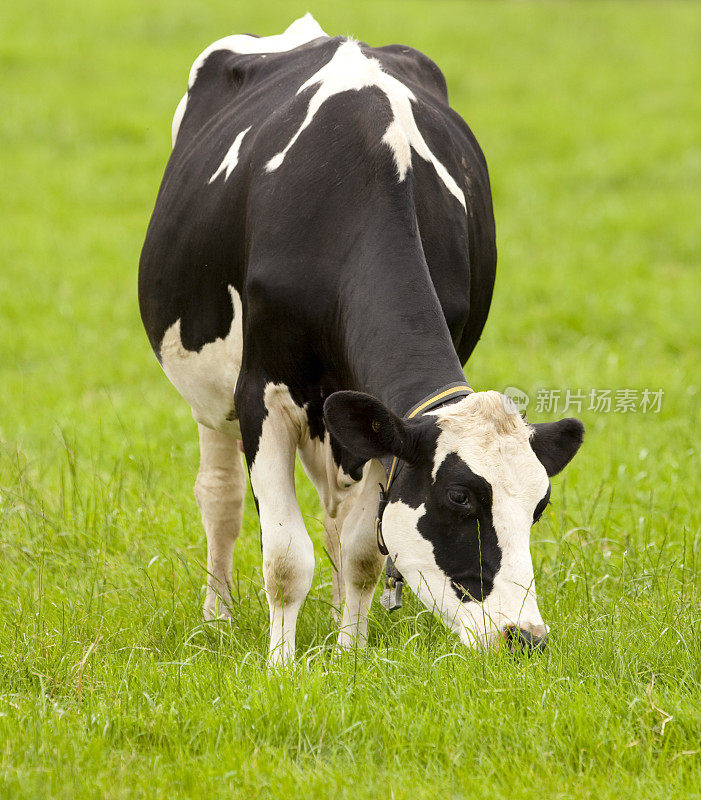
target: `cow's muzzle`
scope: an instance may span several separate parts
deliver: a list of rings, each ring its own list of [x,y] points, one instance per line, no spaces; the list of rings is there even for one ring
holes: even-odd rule
[[[502,629],[502,635],[512,651],[524,651],[528,653],[545,650],[548,640],[548,636],[546,627],[542,625],[534,625],[525,624],[523,625],[509,625]]]

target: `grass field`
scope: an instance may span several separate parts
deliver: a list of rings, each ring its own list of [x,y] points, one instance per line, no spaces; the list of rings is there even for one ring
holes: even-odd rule
[[[0,796],[10,798],[257,797],[332,798],[701,797],[701,537],[699,531],[699,220],[701,184],[701,9],[694,3],[475,4],[464,2],[234,2],[29,0],[0,10],[0,164]],[[299,666],[287,676],[266,672],[267,622],[255,511],[250,499],[235,556],[235,624],[218,632],[200,624],[206,547],[191,489],[197,468],[196,429],[189,412],[158,368],[139,322],[135,284],[139,250],[168,153],[171,115],[183,92],[190,63],[206,44],[229,32],[277,33],[309,7],[330,33],[351,33],[373,45],[398,41],[422,48],[442,66],[454,105],[472,125],[490,164],[498,229],[499,267],[492,317],[466,373],[476,388],[520,387],[531,395],[530,420],[556,418],[534,406],[539,389],[664,390],[660,413],[580,412],[588,433],[580,454],[553,486],[553,504],[532,534],[540,608],[553,631],[545,656],[524,661],[502,653],[468,652],[411,598],[397,617],[374,605],[369,650],[333,658],[329,562],[323,551],[320,504],[300,476],[299,495],[317,551],[317,577],[299,622]]]

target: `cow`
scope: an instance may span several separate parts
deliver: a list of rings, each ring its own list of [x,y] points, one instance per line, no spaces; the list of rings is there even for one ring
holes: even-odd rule
[[[314,577],[314,552],[295,493],[294,470],[297,453],[324,506],[326,546],[332,562],[334,602],[340,624],[340,648],[366,645],[369,609],[387,552],[405,582],[469,647],[509,641],[513,647],[543,647],[547,634],[535,593],[529,533],[550,499],[550,478],[564,468],[582,444],[583,426],[577,419],[530,425],[495,391],[472,391],[462,369],[481,335],[490,306],[496,270],[495,228],[486,161],[469,127],[449,105],[445,78],[430,58],[407,46],[372,47],[350,38],[328,36],[309,14],[276,36],[232,35],[214,42],[196,58],[172,124],[172,148],[144,242],[139,268],[139,304],[148,339],[167,377],[190,406],[199,431],[200,463],[194,489],[207,538],[206,620],[230,619],[233,546],[241,525],[246,481],[240,441],[260,519],[264,582],[270,617],[270,665],[294,658],[296,621]]]

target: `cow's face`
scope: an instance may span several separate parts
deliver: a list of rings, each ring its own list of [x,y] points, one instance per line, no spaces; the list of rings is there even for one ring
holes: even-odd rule
[[[410,587],[469,645],[513,638],[533,645],[543,641],[547,631],[537,605],[530,545],[530,530],[547,505],[550,494],[549,477],[564,468],[582,443],[583,425],[574,419],[530,426],[517,414],[507,413],[503,396],[496,392],[479,392],[411,421],[401,420],[375,399],[359,393],[340,392],[328,398],[325,410],[327,425],[341,444],[361,458],[399,457],[401,465],[392,484],[382,522],[383,537],[393,559]]]

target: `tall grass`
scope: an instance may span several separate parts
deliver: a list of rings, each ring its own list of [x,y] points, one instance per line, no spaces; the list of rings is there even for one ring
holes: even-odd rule
[[[4,72],[2,116],[0,342],[0,795],[4,797],[444,797],[695,797],[701,779],[701,671],[698,419],[698,213],[701,188],[700,16],[694,4],[620,4],[328,3],[314,10],[328,32],[351,32],[375,45],[400,40],[426,50],[445,70],[453,104],[471,122],[490,163],[499,236],[499,271],[492,315],[466,374],[477,388],[520,387],[534,399],[541,388],[664,388],[660,413],[601,414],[582,409],[587,435],[583,449],[553,488],[553,503],[533,532],[532,548],[540,607],[553,632],[548,652],[530,660],[501,652],[469,652],[410,596],[397,616],[373,604],[368,650],[335,653],[329,567],[318,501],[300,473],[297,492],[317,554],[317,575],[300,619],[297,665],[287,674],[266,672],[267,608],[263,594],[257,517],[249,496],[234,560],[234,615],[231,625],[202,624],[205,541],[191,489],[197,466],[196,431],[187,409],[160,372],[140,327],[135,298],[135,269],[146,223],[168,152],[170,116],[182,93],[189,63],[206,44],[231,30],[276,33],[306,7],[277,1],[261,5],[93,3],[35,1],[2,11],[0,58]],[[531,420],[555,417],[530,408]]]

